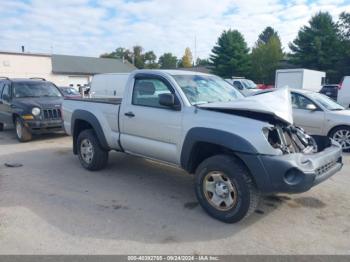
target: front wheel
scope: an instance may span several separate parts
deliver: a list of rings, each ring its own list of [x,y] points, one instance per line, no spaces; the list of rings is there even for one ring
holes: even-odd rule
[[[31,140],[32,140],[32,135],[30,131],[24,124],[22,120],[18,117],[17,117],[15,121],[16,136],[19,141],[22,142],[27,142]]]
[[[85,168],[92,171],[100,170],[106,167],[108,160],[108,151],[104,150],[101,146],[93,130],[89,129],[90,130],[85,130],[80,133],[78,137],[77,142],[78,155],[81,165]]]
[[[234,157],[226,155],[217,155],[204,160],[199,166],[196,171],[196,183],[195,188],[197,199],[204,210],[211,216],[221,221],[228,223],[234,223],[239,221],[248,216],[255,211],[259,201],[259,195],[247,170],[243,163]]]
[[[329,136],[334,140],[339,143],[342,147],[342,150],[345,152],[350,152],[350,127],[346,126],[341,126],[339,127],[338,127],[333,130],[332,131]]]

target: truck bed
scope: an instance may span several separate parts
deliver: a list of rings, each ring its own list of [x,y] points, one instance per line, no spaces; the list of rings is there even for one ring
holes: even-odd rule
[[[65,100],[69,100],[85,102],[102,103],[114,104],[118,105],[121,104],[122,100],[122,98],[118,98],[112,97],[114,98],[65,98]]]
[[[113,149],[119,150],[120,148],[118,143],[119,139],[119,111],[122,100],[121,98],[84,98],[72,99],[68,98],[63,100],[63,114],[64,126],[67,134],[71,134],[71,128],[72,117],[77,117],[77,115],[73,116],[74,113],[79,112],[79,116],[78,117],[84,119],[84,117],[91,120],[91,119],[96,118],[96,120],[101,127],[105,136],[105,138],[109,146]]]

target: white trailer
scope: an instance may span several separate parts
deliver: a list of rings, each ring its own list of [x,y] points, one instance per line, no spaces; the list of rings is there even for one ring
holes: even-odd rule
[[[305,89],[314,91],[319,92],[325,80],[326,74],[325,72],[306,69],[281,69],[276,71],[275,84],[276,89],[277,88],[287,87],[295,89]]]
[[[104,98],[115,97],[119,98],[123,96],[125,86],[130,74],[128,73],[108,73],[104,74],[98,74],[93,76],[90,86],[90,93],[91,97],[98,98]]]

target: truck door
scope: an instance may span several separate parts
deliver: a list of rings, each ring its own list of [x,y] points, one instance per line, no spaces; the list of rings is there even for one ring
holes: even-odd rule
[[[323,135],[324,125],[325,119],[325,115],[324,111],[320,108],[312,101],[306,97],[300,94],[294,93],[292,92],[291,94],[293,110],[293,120],[295,125],[303,128],[308,134],[313,135]],[[313,107],[316,109],[311,109]]]
[[[12,116],[10,103],[11,95],[11,88],[9,84],[7,83],[6,82],[3,86],[1,95],[0,100],[0,122],[3,123],[8,124],[8,125],[12,124]]]
[[[121,136],[121,144],[125,151],[135,154],[156,159],[175,164],[179,164],[179,143],[181,135],[181,131],[182,115],[181,110],[176,110],[159,104],[159,95],[163,93],[172,93],[175,97],[175,101],[180,104],[178,97],[175,90],[167,80],[159,76],[153,75],[142,75],[136,76],[132,92],[127,99],[122,105],[120,114]]]

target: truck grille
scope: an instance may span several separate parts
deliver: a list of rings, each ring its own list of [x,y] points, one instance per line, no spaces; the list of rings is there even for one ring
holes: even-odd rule
[[[60,109],[43,109],[43,119],[46,120],[60,120],[62,118],[61,111]]]

